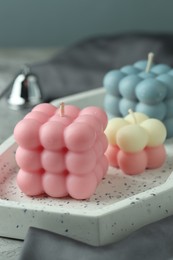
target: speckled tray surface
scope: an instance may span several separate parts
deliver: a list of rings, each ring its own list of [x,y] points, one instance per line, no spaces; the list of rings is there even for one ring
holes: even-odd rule
[[[79,240],[94,245],[101,245],[117,241],[126,236],[133,231],[147,224],[162,218],[173,214],[173,175],[172,171],[173,167],[173,140],[171,139],[166,141],[167,158],[166,162],[161,168],[154,170],[147,170],[142,174],[135,176],[129,176],[124,174],[119,170],[110,167],[106,177],[99,185],[94,195],[90,199],[78,201],[68,197],[63,199],[55,199],[44,196],[38,197],[28,197],[19,190],[16,184],[16,176],[18,169],[15,159],[16,144],[12,135],[7,141],[0,146],[0,236],[19,238],[24,239],[29,226],[34,226],[56,232]],[[74,103],[70,97],[69,103]],[[100,99],[103,93],[100,91]],[[68,104],[68,97],[66,101]],[[91,94],[93,98],[92,90]]]

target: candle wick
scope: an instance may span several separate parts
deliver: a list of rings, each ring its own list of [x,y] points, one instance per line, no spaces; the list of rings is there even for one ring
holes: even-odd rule
[[[132,117],[134,121],[134,124],[137,124],[137,120],[134,113],[132,109],[129,109],[128,111],[129,113]]]
[[[64,112],[65,109],[64,108],[65,106],[63,101],[60,105],[60,111],[59,109],[60,115],[62,118],[64,115],[65,110]]]
[[[148,59],[146,68],[145,72],[146,70],[147,74],[150,70],[153,62],[154,54],[154,52],[153,54],[152,52],[148,54]]]

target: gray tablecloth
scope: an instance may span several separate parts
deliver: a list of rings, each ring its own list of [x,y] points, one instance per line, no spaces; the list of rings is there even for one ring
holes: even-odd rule
[[[46,231],[34,228],[30,228],[27,235],[25,239],[24,245],[19,260],[65,260],[69,260],[73,259],[78,260],[143,260],[169,260],[173,259],[173,217],[171,216],[155,223],[146,226],[133,233],[125,239],[117,243],[99,247],[93,247],[71,239]]]

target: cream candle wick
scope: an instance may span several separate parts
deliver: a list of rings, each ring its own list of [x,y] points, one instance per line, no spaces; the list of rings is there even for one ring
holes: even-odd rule
[[[134,124],[137,124],[137,120],[134,113],[132,109],[129,109],[128,111],[129,113],[132,117],[134,121]]]
[[[154,56],[154,52],[153,54],[152,52],[148,54],[148,60],[146,68],[146,72],[148,73],[149,72],[153,61]]]
[[[63,117],[65,112],[65,106],[63,101],[60,105],[60,116]]]

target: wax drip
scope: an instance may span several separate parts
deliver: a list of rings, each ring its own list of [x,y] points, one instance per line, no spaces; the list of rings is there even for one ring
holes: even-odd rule
[[[153,62],[154,55],[155,54],[151,52],[151,53],[148,54],[148,60],[146,68],[145,72],[146,70],[147,74],[150,70]]]

